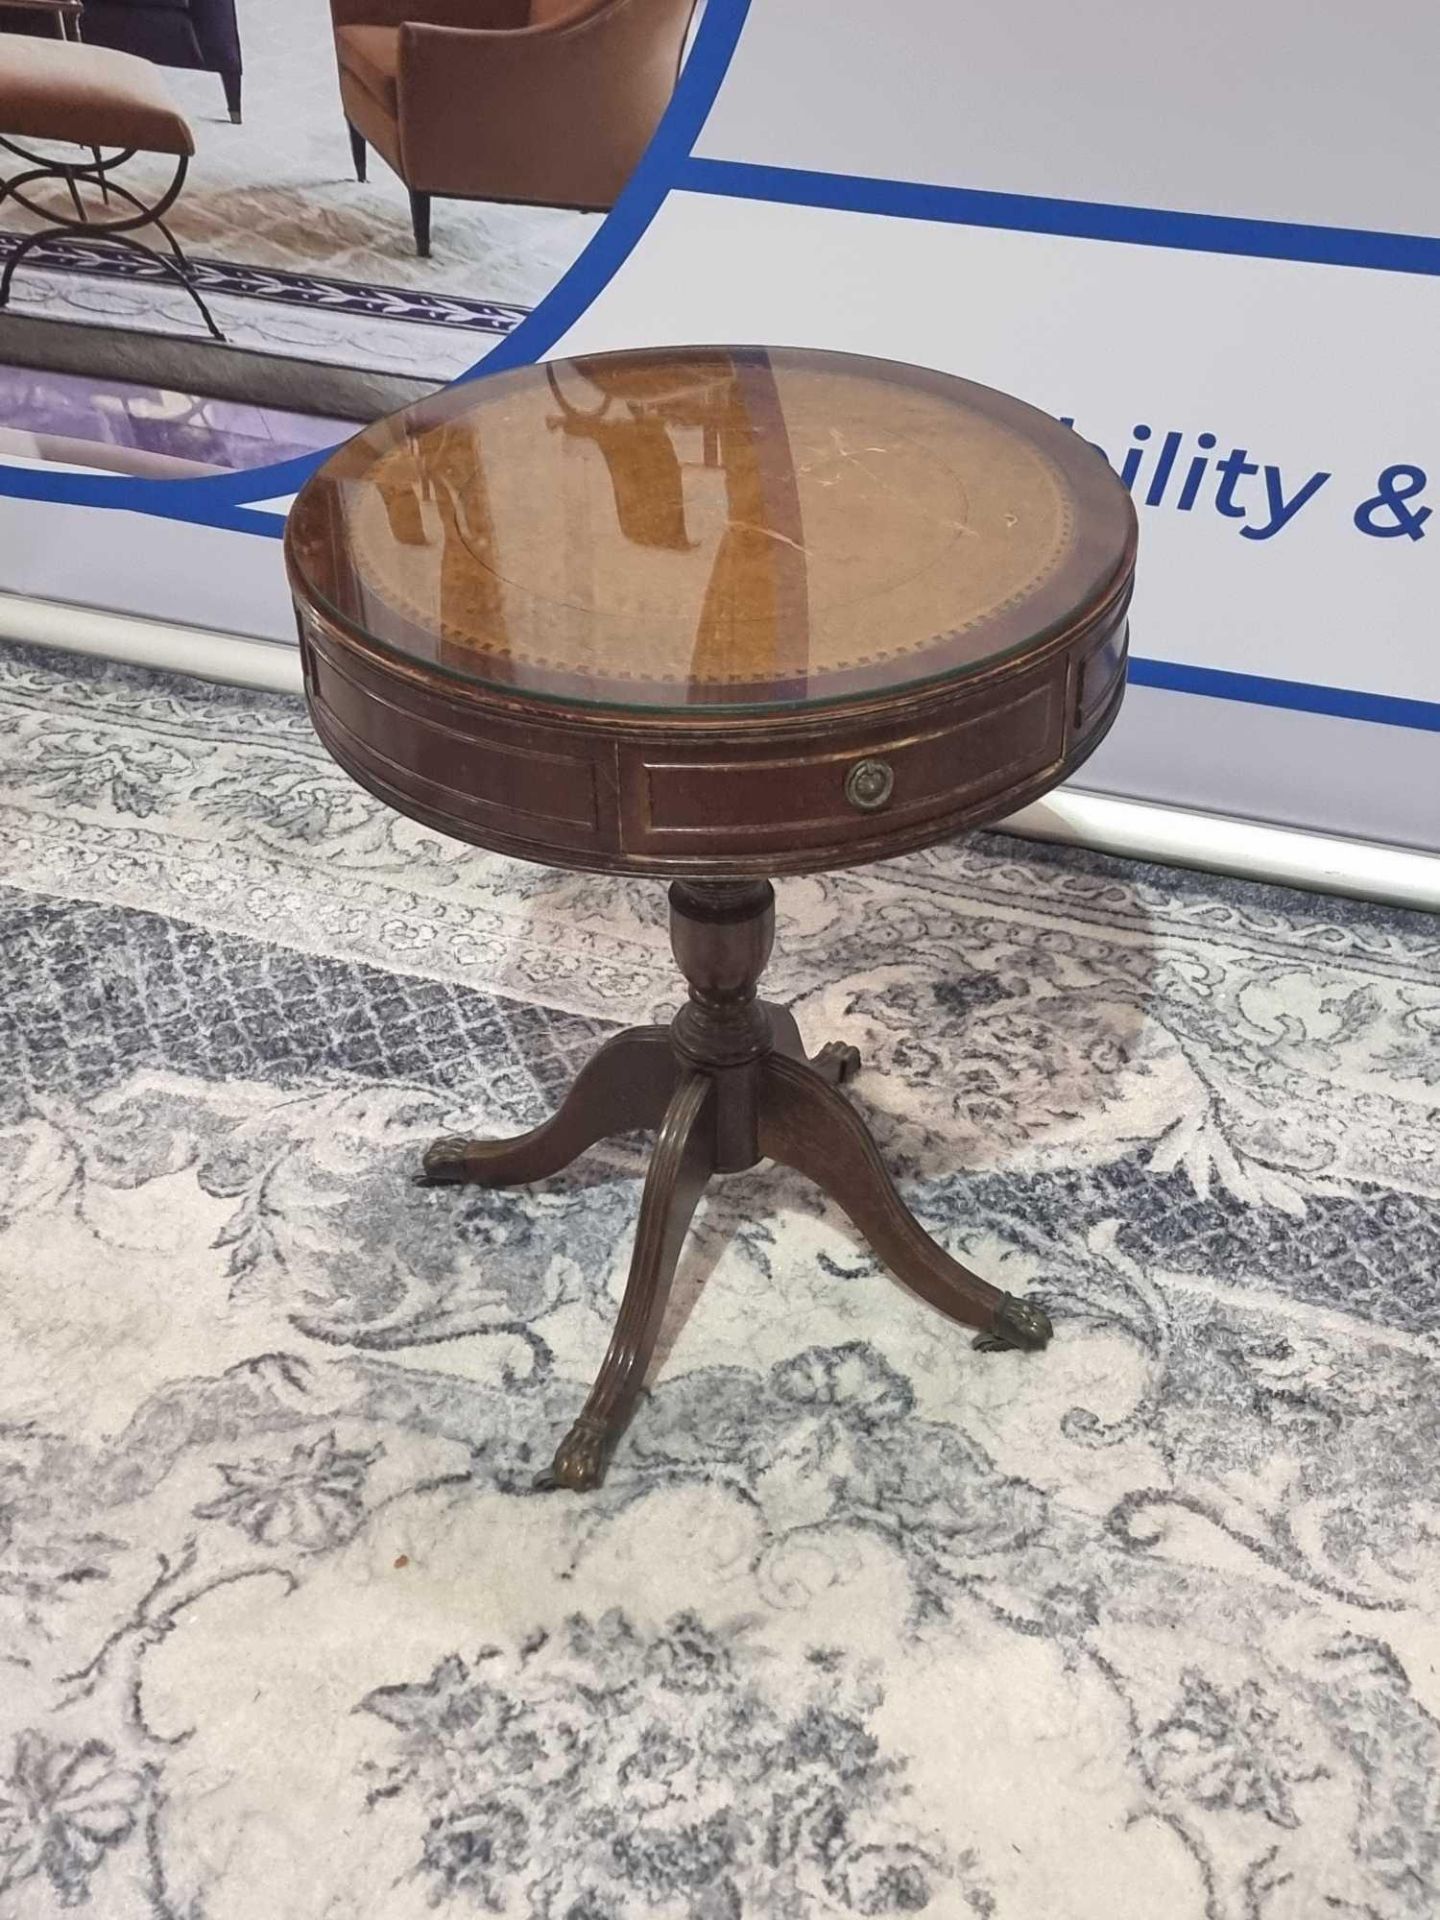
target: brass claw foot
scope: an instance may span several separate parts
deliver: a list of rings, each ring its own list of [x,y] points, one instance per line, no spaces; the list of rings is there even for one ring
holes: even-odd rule
[[[468,1161],[472,1143],[461,1136],[445,1136],[434,1141],[425,1149],[422,1158],[422,1172],[413,1176],[414,1184],[425,1187],[452,1184],[464,1184],[469,1177]]]
[[[861,1066],[861,1056],[855,1047],[839,1042],[828,1042],[812,1057],[808,1055],[793,1012],[788,1007],[766,1002],[765,1009],[770,1021],[775,1049],[790,1058],[806,1065],[824,1081],[833,1086],[845,1084],[857,1075]]]
[[[1052,1337],[1053,1327],[1048,1315],[1034,1302],[1007,1294],[997,1310],[995,1327],[977,1336],[972,1343],[973,1349],[983,1352],[1016,1350],[1037,1350],[1046,1346]]]
[[[609,1437],[605,1426],[587,1421],[583,1416],[576,1421],[558,1448],[551,1466],[537,1475],[534,1485],[539,1492],[566,1489],[577,1492],[592,1490],[602,1482],[609,1448]]]
[[[858,1049],[846,1043],[834,1041],[825,1043],[809,1063],[815,1072],[832,1085],[845,1085],[854,1079],[861,1070],[862,1060]]]

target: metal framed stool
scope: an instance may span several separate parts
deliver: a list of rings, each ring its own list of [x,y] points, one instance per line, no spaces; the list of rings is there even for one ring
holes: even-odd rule
[[[0,35],[0,147],[23,164],[23,170],[0,182],[0,207],[11,198],[48,224],[18,240],[0,276],[0,310],[8,306],[16,269],[25,257],[55,238],[98,248],[114,246],[141,254],[161,267],[192,299],[213,339],[224,338],[195,282],[195,270],[165,220],[183,188],[195,142],[188,122],[171,101],[154,65],[137,57],[103,48]],[[140,152],[175,156],[174,175],[157,199],[148,201],[113,176]],[[74,217],[31,197],[41,185],[63,185],[74,208]],[[36,140],[78,145],[89,157],[68,160],[33,150],[26,142]],[[168,253],[136,237],[143,229],[154,229],[165,241]],[[86,205],[83,188],[99,189],[100,210]]]

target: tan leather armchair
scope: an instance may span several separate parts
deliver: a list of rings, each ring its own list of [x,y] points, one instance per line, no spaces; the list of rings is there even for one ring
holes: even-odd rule
[[[375,147],[409,188],[417,251],[429,255],[432,195],[601,209],[612,205],[643,152],[673,91],[694,0],[331,0],[340,89],[359,179],[365,179],[367,145]]]

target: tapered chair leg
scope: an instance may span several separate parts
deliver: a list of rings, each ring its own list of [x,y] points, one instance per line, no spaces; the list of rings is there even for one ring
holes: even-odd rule
[[[359,182],[365,182],[367,177],[367,145],[364,137],[355,126],[347,121],[347,127],[356,177]]]
[[[417,253],[421,258],[429,258],[431,251],[430,227],[431,223],[431,197],[429,193],[410,190],[410,199],[414,236]]]
[[[715,1082],[705,1074],[688,1074],[681,1081],[671,1101],[645,1181],[631,1265],[618,1320],[602,1366],[583,1409],[557,1451],[552,1467],[536,1481],[541,1488],[591,1489],[600,1483],[610,1450],[628,1422],[654,1352],[679,1255],[696,1206],[714,1166]]]
[[[240,124],[242,119],[242,87],[243,77],[241,69],[225,69],[221,75],[229,118],[233,124]]]
[[[612,1038],[583,1066],[553,1117],[525,1134],[497,1141],[448,1136],[434,1142],[424,1153],[419,1185],[471,1184],[496,1187],[544,1179],[556,1173],[602,1139],[640,1129],[660,1127],[680,1075],[667,1028],[632,1028]]]
[[[777,1052],[761,1063],[759,1135],[760,1153],[809,1177],[844,1210],[894,1276],[952,1320],[980,1330],[982,1347],[1043,1347],[1052,1335],[1051,1322],[1040,1308],[993,1286],[952,1258],[921,1228],[899,1195],[863,1119],[851,1103],[813,1069]]]

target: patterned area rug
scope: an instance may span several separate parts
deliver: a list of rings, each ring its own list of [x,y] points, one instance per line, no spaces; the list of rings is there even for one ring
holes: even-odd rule
[[[839,1217],[799,1180],[762,1169],[711,1188],[649,1394],[598,1495],[529,1490],[604,1349],[636,1209],[639,1145],[597,1153],[530,1196],[419,1190],[406,1183],[422,1141],[458,1122],[511,1130],[537,1119],[600,1034],[673,1004],[662,887],[555,874],[460,849],[383,812],[326,761],[296,703],[12,650],[0,655],[3,1129],[0,1133],[0,1912],[30,1919],[84,1908],[113,1920],[403,1920],[494,1913],[550,1920],[925,1913],[995,1920],[1399,1920],[1440,1909],[1440,1377],[1440,925],[1430,919],[988,839],[782,888],[774,985],[812,1036],[853,1040],[867,1061],[855,1090],[928,1226],[988,1274],[1049,1304],[1058,1336],[1043,1356],[986,1355],[886,1280]]]

